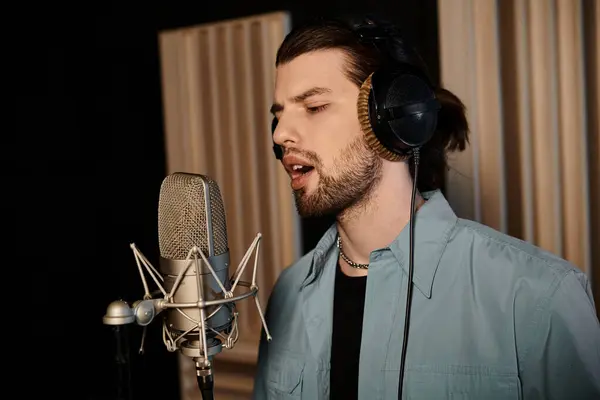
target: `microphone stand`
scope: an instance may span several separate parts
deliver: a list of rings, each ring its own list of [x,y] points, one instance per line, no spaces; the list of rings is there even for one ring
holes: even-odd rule
[[[127,335],[128,334],[126,326],[116,325],[112,327],[115,337],[115,360],[117,367],[117,400],[132,400],[131,391],[131,379],[130,362],[129,345]]]
[[[157,271],[137,248],[134,243],[130,244],[138,267],[145,292],[143,299],[135,302],[131,307],[126,301],[118,300],[110,303],[103,318],[103,324],[112,326],[117,338],[116,360],[119,374],[118,379],[119,391],[117,400],[131,400],[129,354],[127,339],[123,334],[122,325],[133,324],[145,327],[151,323],[159,313],[170,310],[183,312],[188,309],[199,310],[199,316],[190,329],[182,333],[180,328],[174,328],[167,323],[168,318],[163,318],[163,341],[168,351],[178,351],[195,360],[198,386],[203,400],[214,400],[214,379],[211,359],[224,348],[232,349],[238,339],[237,311],[232,313],[231,325],[222,332],[218,332],[211,326],[207,326],[206,320],[212,317],[216,311],[207,316],[204,308],[224,305],[235,307],[235,303],[253,296],[268,342],[271,338],[257,295],[259,289],[256,280],[259,244],[262,236],[259,232],[240,262],[232,278],[218,276],[207,257],[194,245],[185,260],[177,260],[171,267],[178,271],[174,284],[166,288],[161,282],[165,282],[163,275]],[[182,283],[184,275],[193,264],[196,277],[197,291],[197,301],[174,301],[176,293]],[[203,274],[200,273],[201,269],[200,260],[199,255],[210,273],[214,282],[219,286],[223,294],[223,298],[205,299]],[[251,283],[239,280],[255,248],[254,269]],[[141,266],[145,267],[159,289],[151,293]],[[223,340],[211,339],[209,348],[207,337],[207,329],[221,336]],[[250,289],[241,294],[233,295],[237,285]],[[190,344],[181,344],[182,339]],[[225,286],[227,280],[233,284]]]

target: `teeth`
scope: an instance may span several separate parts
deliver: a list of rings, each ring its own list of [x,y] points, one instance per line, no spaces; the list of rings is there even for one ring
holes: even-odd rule
[[[303,168],[303,166],[301,165],[293,165],[293,170],[298,170]]]

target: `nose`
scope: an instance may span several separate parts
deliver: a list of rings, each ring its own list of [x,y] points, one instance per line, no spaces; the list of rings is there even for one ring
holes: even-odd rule
[[[299,142],[300,137],[289,117],[280,116],[280,119],[275,118],[272,125],[273,133],[273,142],[277,145],[281,146],[282,150],[287,147],[287,148],[297,146]]]

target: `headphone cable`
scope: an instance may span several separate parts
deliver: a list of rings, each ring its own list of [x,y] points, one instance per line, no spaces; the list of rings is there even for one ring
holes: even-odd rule
[[[409,328],[410,314],[412,302],[413,273],[414,267],[414,230],[415,208],[415,200],[417,188],[417,183],[420,153],[418,148],[413,149],[414,171],[413,185],[411,198],[409,236],[409,258],[408,277],[406,303],[404,328],[401,358],[399,376],[399,382],[398,399],[401,400],[402,396],[405,365]]]

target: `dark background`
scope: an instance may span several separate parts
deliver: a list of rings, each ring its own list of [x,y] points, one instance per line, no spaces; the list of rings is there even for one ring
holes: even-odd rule
[[[5,282],[8,298],[21,307],[5,307],[5,325],[11,340],[5,342],[6,352],[14,361],[4,361],[14,377],[9,384],[14,398],[117,399],[117,388],[114,340],[111,329],[101,323],[107,304],[120,297],[130,302],[139,299],[144,292],[129,244],[134,241],[155,266],[157,258],[157,204],[160,184],[165,175],[163,145],[163,127],[157,35],[160,30],[280,10],[291,11],[293,25],[312,14],[340,12],[375,11],[400,23],[421,52],[436,82],[439,75],[436,0],[400,0],[364,1],[360,7],[344,6],[344,1],[257,1],[227,2],[171,1],[153,5],[149,2],[24,3],[4,14],[8,29],[5,38],[9,71],[4,77],[10,106],[5,108],[13,122],[2,136],[5,185],[4,196],[5,233],[11,238],[5,251]],[[131,399],[179,399],[176,357],[163,346],[159,324],[149,326],[144,356],[137,355],[142,331],[135,327],[129,337],[131,349]],[[303,221],[304,252],[312,248],[330,220]]]

